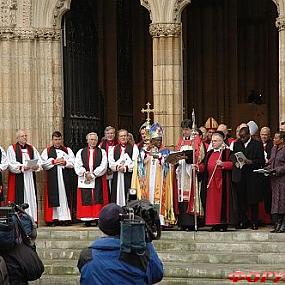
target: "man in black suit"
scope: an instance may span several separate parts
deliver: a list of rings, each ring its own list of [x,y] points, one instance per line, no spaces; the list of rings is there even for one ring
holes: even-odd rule
[[[263,168],[265,164],[265,160],[263,147],[263,143],[252,138],[248,127],[242,127],[239,132],[239,139],[234,143],[233,150],[232,159],[234,163],[234,167],[232,171],[232,176],[233,186],[237,194],[238,199],[239,217],[239,223],[238,228],[246,228],[248,220],[247,214],[248,210],[251,210],[251,223],[253,231],[258,229],[258,204],[263,198],[262,187],[264,179],[263,175],[254,173],[253,170]],[[244,161],[244,165],[238,164],[235,153],[242,152],[246,158]]]

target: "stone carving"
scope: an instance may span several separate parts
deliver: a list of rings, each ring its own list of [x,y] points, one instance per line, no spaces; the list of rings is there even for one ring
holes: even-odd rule
[[[57,1],[53,14],[53,26],[56,26],[58,22],[58,17],[63,14],[63,11],[69,9],[71,1],[72,0],[57,0]]]
[[[4,39],[8,40],[12,39],[29,40],[37,39],[56,40],[60,40],[61,38],[61,30],[59,29],[39,28],[41,29],[15,29],[7,27],[8,28],[0,28],[0,39]]]
[[[174,5],[173,17],[173,21],[176,22],[180,22],[181,20],[181,15],[182,11],[186,5],[190,4],[191,2],[191,0],[177,0]]]
[[[31,0],[22,0],[22,10],[23,8],[22,16],[23,14],[22,19],[22,23],[23,27],[30,27],[31,23],[31,15],[32,11],[31,8],[32,8],[31,4]]]
[[[283,17],[279,17],[276,19],[276,23],[275,24],[279,31],[279,32],[285,29],[285,18]]]
[[[150,14],[150,18],[152,22],[152,14],[150,4],[148,0],[141,0],[141,5],[146,8],[149,12]]]
[[[17,4],[17,0],[1,0],[1,21],[1,25],[7,27],[14,27],[16,24],[16,16]]]
[[[177,22],[177,23],[181,22],[181,13],[183,9],[187,4],[191,3],[191,0],[140,0],[141,5],[147,9],[150,13],[150,17],[153,23],[168,23]]]
[[[178,36],[182,33],[181,32],[182,27],[180,23],[158,23],[156,24],[150,24],[150,28],[149,29],[151,36],[156,37]]]

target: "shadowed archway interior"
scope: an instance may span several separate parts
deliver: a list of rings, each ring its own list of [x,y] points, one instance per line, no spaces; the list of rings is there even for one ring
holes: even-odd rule
[[[272,0],[202,0],[192,0],[191,4],[183,11],[183,44],[184,66],[184,99],[185,117],[189,115],[193,107],[195,107],[199,124],[203,125],[208,117],[212,116],[220,123],[226,123],[232,128],[242,121],[254,120],[260,125],[269,125],[274,131],[278,126],[278,63],[278,31],[275,25],[277,10]]]
[[[140,111],[147,101],[152,102],[152,40],[148,31],[150,20],[148,12],[145,8],[141,6],[139,1],[125,0],[72,0],[70,9],[64,16],[62,20],[62,33],[64,84],[64,129],[65,143],[76,151],[86,144],[85,136],[88,132],[95,131],[102,137],[104,128],[108,125],[112,125],[118,128],[126,128],[136,136],[138,128],[145,118]]]

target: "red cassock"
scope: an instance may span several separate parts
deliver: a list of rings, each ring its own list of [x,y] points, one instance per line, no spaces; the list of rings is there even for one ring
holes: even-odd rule
[[[109,203],[109,199],[107,181],[106,176],[105,174],[102,178],[103,189],[103,203],[101,204],[95,203],[92,205],[84,205],[82,201],[82,190],[78,188],[77,189],[77,219],[87,218],[91,218],[98,219],[101,210],[105,205]],[[92,199],[94,200],[96,189],[92,189]]]
[[[95,189],[85,188],[77,188],[77,214],[76,212],[77,219],[87,218],[91,218],[95,219],[99,218],[100,211],[109,201],[108,186],[106,176],[105,174],[95,178]],[[81,160],[82,166],[87,170],[85,171],[90,171],[90,148],[83,148],[76,156],[76,161]],[[95,172],[97,168],[101,166],[102,160],[106,155],[105,151],[100,149],[101,148],[96,147],[93,152],[93,163],[92,163],[94,171]],[[75,161],[75,168],[77,163]]]
[[[222,204],[222,199],[223,183],[228,183],[224,180],[223,182],[222,171],[227,170],[231,170],[234,164],[230,161],[223,161],[223,168],[219,166],[215,168],[217,159],[221,159],[220,152],[218,151],[212,153],[209,158],[207,168],[208,174],[208,183],[210,182],[207,192],[206,204],[205,219],[205,225],[212,225],[221,224]],[[229,195],[226,195],[227,198],[226,203],[227,208],[229,204]],[[213,176],[212,176],[214,169],[216,169]],[[229,216],[227,216],[227,221],[229,221]],[[213,178],[209,181],[211,177]],[[229,211],[226,212],[229,214]]]

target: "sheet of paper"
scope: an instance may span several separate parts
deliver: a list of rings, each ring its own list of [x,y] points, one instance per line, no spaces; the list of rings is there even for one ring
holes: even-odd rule
[[[30,159],[32,160],[27,160],[26,162],[26,166],[31,168],[37,166],[38,162],[38,159]]]
[[[95,178],[92,180],[87,182],[85,178],[85,176],[79,176],[78,179],[78,188],[87,188],[94,189],[95,187]]]
[[[269,170],[261,168],[262,169],[259,169],[253,170],[254,173],[263,174],[266,176],[269,176],[271,174]]]
[[[235,153],[235,155],[237,160],[236,164],[237,168],[241,168],[240,169],[244,166],[245,162],[246,158],[247,159],[245,155],[241,152],[239,152]]]

